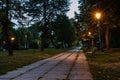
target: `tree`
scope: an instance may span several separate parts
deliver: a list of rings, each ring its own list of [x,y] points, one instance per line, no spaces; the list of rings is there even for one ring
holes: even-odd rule
[[[5,36],[6,41],[5,39],[8,48],[8,52],[11,57],[13,54],[12,48],[11,45],[10,36],[10,32],[9,27],[13,25],[12,22],[13,19],[19,19],[24,16],[23,15],[23,14],[20,13],[23,12],[23,7],[22,7],[24,3],[22,2],[20,1],[22,0],[0,0],[0,23],[2,26],[2,30]]]
[[[101,7],[104,11],[104,14],[102,14],[107,16],[104,16],[104,19],[103,24],[106,28],[105,35],[106,49],[105,53],[106,52],[109,52],[110,48],[110,37],[109,39],[110,29],[112,29],[118,27],[120,27],[120,23],[119,25],[120,20],[118,18],[120,15],[119,16],[120,10],[117,8],[120,8],[119,6],[120,2],[120,1],[112,1],[108,0],[104,1],[104,4],[102,4],[102,2],[98,5],[101,5]],[[107,4],[107,8],[106,6]]]
[[[104,30],[105,29],[106,31],[101,31],[103,35],[104,33],[105,32],[106,49],[107,52],[109,52],[109,47],[110,49],[109,43],[110,45],[109,40],[109,29],[116,28],[114,27],[119,27],[120,23],[119,25],[120,20],[118,18],[120,15],[119,16],[120,10],[119,11],[120,6],[119,8],[120,1],[103,0],[102,1],[98,0],[91,0],[93,1],[85,0],[79,0],[79,5],[80,3],[79,8],[81,13],[80,14],[81,18],[80,16],[81,20],[85,20],[82,22],[84,22],[89,25],[89,29],[88,27],[89,30],[90,26],[92,27],[96,25],[94,18],[95,17],[90,15],[94,15],[94,12],[97,11],[101,11],[103,16],[101,20],[101,26],[104,26],[100,28],[102,29],[100,30]]]
[[[13,33],[16,39],[15,41],[20,47],[21,48],[29,48],[29,44],[32,40],[33,39],[33,35],[31,31],[26,27],[19,27],[19,28],[14,30],[14,33]]]
[[[116,28],[110,31],[110,42],[111,42],[110,46],[113,48],[120,48],[120,37],[117,37],[119,36],[115,34],[120,34],[120,28]],[[116,43],[117,43],[117,44],[116,45]]]
[[[47,36],[48,32],[52,32],[47,30],[52,30],[48,28],[51,28],[49,27],[54,20],[55,20],[57,15],[60,14],[65,14],[69,9],[69,0],[29,0],[26,6],[27,8],[28,13],[29,11],[28,16],[30,16],[33,18],[30,20],[35,22],[33,23],[37,23],[40,28],[42,25],[41,32],[42,30],[41,40],[42,44],[41,45],[41,50],[44,51],[45,41],[45,40]]]
[[[75,38],[75,33],[74,28],[71,23],[67,16],[65,15],[58,15],[57,19],[56,20],[56,25],[54,27],[54,33],[57,38],[58,42],[62,42],[63,45],[66,45],[67,43],[68,47],[69,45],[70,47],[73,42]]]

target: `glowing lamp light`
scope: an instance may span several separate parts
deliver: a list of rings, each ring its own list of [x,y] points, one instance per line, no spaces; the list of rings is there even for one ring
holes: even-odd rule
[[[16,39],[13,37],[11,37],[11,41],[14,41]]]
[[[96,18],[99,19],[101,18],[101,13],[99,12],[98,11],[95,15]]]

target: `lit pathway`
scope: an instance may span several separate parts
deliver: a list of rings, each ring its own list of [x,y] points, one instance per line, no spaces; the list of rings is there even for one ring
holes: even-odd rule
[[[90,73],[88,64],[86,60],[86,58],[82,52],[83,51],[79,51],[79,48],[66,52],[62,53],[53,57],[43,60],[37,62],[27,66],[25,66],[22,68],[20,68],[16,70],[6,73],[8,74],[2,75],[0,76],[0,80],[93,80],[92,77],[91,73]]]

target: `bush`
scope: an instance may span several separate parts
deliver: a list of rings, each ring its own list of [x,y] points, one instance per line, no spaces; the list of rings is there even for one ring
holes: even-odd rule
[[[15,50],[19,50],[20,49],[19,44],[15,43],[12,43],[12,48]]]
[[[36,44],[38,43],[34,41],[30,43],[29,48],[33,48],[34,49],[39,48],[38,44]]]
[[[13,42],[12,44],[11,42],[11,46],[13,50],[19,50],[20,48],[19,44]],[[6,43],[3,47],[3,49],[6,49],[7,51],[8,48]]]

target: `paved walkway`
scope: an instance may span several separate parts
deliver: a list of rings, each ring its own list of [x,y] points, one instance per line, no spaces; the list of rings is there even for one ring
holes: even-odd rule
[[[2,75],[0,76],[0,80],[93,80],[92,77],[91,73],[90,73],[88,64],[86,60],[86,58],[83,52],[82,54],[82,51],[79,51],[79,48],[66,52],[62,53],[53,57],[39,61],[34,63],[27,66],[25,66],[22,68],[16,69],[18,70],[11,71],[4,75]]]

